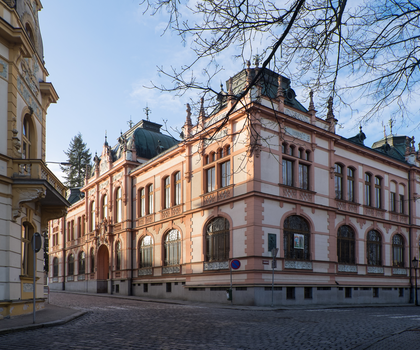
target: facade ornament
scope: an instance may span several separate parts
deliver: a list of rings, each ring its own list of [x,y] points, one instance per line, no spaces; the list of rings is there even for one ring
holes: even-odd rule
[[[309,107],[309,111],[312,112],[310,111],[315,111],[314,103],[313,98],[313,90],[311,89],[309,93],[310,100]]]
[[[122,130],[118,139],[118,141],[120,144],[123,151],[124,152],[128,151],[127,150],[127,140],[126,136],[122,134]]]
[[[282,85],[282,77],[279,73],[278,78],[278,82],[277,97],[284,97],[284,91]]]
[[[326,120],[329,124],[329,131],[333,133],[335,133],[335,127],[338,120],[335,117],[333,111],[333,98],[331,95],[328,101],[327,111],[327,115]]]
[[[13,196],[12,205],[12,221],[15,222],[17,218],[21,216],[22,210],[22,206],[24,202],[31,202],[36,201],[40,199],[45,198],[46,194],[46,190],[44,186],[38,186],[40,187],[22,188],[16,188]]]

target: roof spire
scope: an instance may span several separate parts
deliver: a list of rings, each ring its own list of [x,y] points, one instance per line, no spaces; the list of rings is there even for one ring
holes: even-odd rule
[[[186,104],[187,109],[186,110],[187,114],[186,119],[186,125],[191,126],[192,126],[191,115],[191,109],[189,103]]]

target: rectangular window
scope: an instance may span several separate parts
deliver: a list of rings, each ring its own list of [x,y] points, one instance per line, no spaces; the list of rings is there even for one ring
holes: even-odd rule
[[[174,198],[175,202],[175,205],[177,205],[181,204],[181,181],[180,172],[177,172],[175,176],[175,194]]]
[[[144,217],[146,213],[145,210],[145,190],[143,187],[140,191],[140,216]]]
[[[286,298],[290,300],[294,300],[295,298],[295,287],[286,287]]]
[[[365,174],[365,204],[366,206],[370,206],[372,205],[371,200],[371,177],[369,174]]]
[[[307,190],[309,190],[309,166],[304,164],[299,164],[299,188]]]
[[[343,199],[343,171],[342,166],[338,165],[340,164],[335,164],[335,175],[334,179],[335,191],[335,198],[338,199]]]
[[[169,175],[166,179],[165,177],[164,184],[165,185],[164,194],[165,198],[164,199],[164,209],[166,209],[170,207],[170,179]]]
[[[375,202],[376,208],[382,208],[382,204],[381,189],[381,179],[377,177],[375,177]]]
[[[399,195],[399,212],[402,214],[404,214],[404,195]]]
[[[312,299],[312,287],[304,287],[304,299]]]
[[[148,186],[148,214],[152,214],[154,211],[154,205],[153,200],[154,196],[153,189],[153,184],[152,184]]]
[[[375,287],[373,289],[373,296],[374,298],[378,298],[379,296],[379,288]]]
[[[221,173],[221,187],[225,187],[230,185],[231,181],[231,176],[230,161],[229,161],[222,163],[220,167]]]
[[[143,286],[143,292],[146,293],[148,292],[148,283],[144,283]]]
[[[206,190],[207,192],[211,192],[215,190],[215,167],[213,167],[206,170],[207,182],[207,186]]]
[[[390,211],[395,212],[396,212],[396,193],[392,192],[390,194]]]
[[[352,288],[350,287],[346,287],[345,290],[345,298],[351,298],[352,296]]]
[[[354,194],[354,170],[350,168],[347,168],[347,197],[348,201],[353,202],[355,201]]]
[[[270,253],[272,249],[277,248],[276,243],[276,239],[277,235],[272,233],[268,233],[268,250]]]
[[[283,158],[282,163],[283,183],[285,185],[289,186],[293,186],[293,162],[289,160]]]
[[[404,288],[399,288],[399,297],[404,297]]]
[[[172,290],[171,286],[172,288],[172,283],[168,282],[170,283],[166,283],[166,292],[170,293]]]

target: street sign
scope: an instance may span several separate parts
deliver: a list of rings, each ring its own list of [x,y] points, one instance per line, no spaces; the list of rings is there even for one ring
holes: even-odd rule
[[[32,236],[31,243],[32,249],[37,253],[39,252],[42,246],[42,242],[41,235],[37,232]],[[35,239],[35,243],[34,241]]]
[[[272,260],[272,266],[273,270],[275,268],[277,268],[277,261],[276,260]]]
[[[232,269],[234,269],[235,270],[240,268],[241,264],[239,260],[235,259],[233,260],[232,260],[230,264]]]

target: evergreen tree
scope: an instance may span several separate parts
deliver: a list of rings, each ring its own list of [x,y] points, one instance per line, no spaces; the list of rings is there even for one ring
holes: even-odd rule
[[[71,140],[68,150],[64,152],[68,158],[67,162],[71,165],[61,166],[61,170],[65,173],[65,185],[69,187],[81,187],[84,185],[84,181],[86,173],[86,168],[91,165],[91,156],[90,149],[87,148],[87,144],[83,142],[82,136],[80,132]]]

